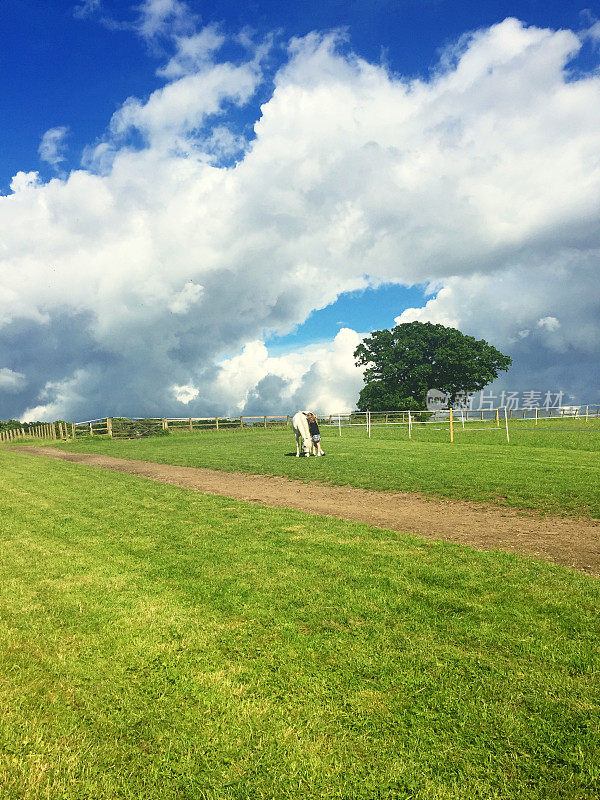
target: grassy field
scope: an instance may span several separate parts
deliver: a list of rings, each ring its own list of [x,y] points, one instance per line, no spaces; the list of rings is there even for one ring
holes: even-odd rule
[[[590,800],[600,795],[599,620],[600,582],[574,571],[510,555],[430,542],[342,521],[259,507],[155,483],[127,475],[0,451],[0,658],[0,795],[3,800],[114,800],[124,798],[195,800],[330,798],[353,800]],[[206,455],[229,439],[198,435]],[[107,444],[109,451],[149,448],[153,442]],[[336,460],[332,458],[301,461],[297,468],[321,469]]]
[[[243,472],[283,475],[306,481],[319,481],[382,490],[423,492],[430,495],[500,503],[552,513],[600,516],[600,423],[595,420],[563,420],[539,424],[511,422],[511,445],[506,444],[503,431],[489,427],[483,431],[457,428],[455,444],[450,445],[446,432],[423,428],[417,430],[413,439],[408,442],[406,428],[373,428],[373,437],[368,441],[364,428],[344,429],[341,439],[335,428],[321,427],[326,458],[295,459],[295,442],[289,429],[261,429],[175,433],[169,436],[135,440],[109,440],[96,437],[62,445],[68,449],[173,464]]]

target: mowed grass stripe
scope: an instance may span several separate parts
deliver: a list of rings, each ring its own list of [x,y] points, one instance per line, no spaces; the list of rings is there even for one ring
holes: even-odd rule
[[[0,452],[0,503],[3,559],[0,564],[0,644],[3,668],[0,680],[0,785],[6,798],[415,798],[449,800],[468,798],[594,798],[600,789],[598,711],[599,581],[572,571],[502,553],[489,553],[421,540],[342,521],[250,505],[118,474],[4,452]]]
[[[424,437],[446,436],[421,429],[410,442],[400,429],[374,429],[373,438],[368,441],[363,428],[345,429],[341,439],[333,428],[322,427],[325,458],[296,459],[294,439],[289,430],[240,430],[176,433],[169,436],[135,440],[88,439],[62,445],[70,450],[164,463],[229,471],[281,475],[304,481],[314,481],[386,491],[415,491],[437,496],[498,503],[551,513],[600,517],[600,429],[594,429],[595,421],[589,421],[593,434],[570,432],[561,440],[558,433],[531,431],[531,423],[523,423],[522,437],[536,437],[536,444],[519,444],[518,433],[508,446],[498,433],[488,431],[457,434],[457,442],[453,445],[445,441],[424,441]],[[598,449],[577,449],[577,443]]]

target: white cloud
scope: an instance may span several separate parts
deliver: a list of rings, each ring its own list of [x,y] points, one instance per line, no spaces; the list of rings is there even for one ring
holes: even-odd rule
[[[248,342],[239,355],[219,362],[219,371],[211,390],[223,398],[224,406],[235,410],[260,413],[261,407],[265,413],[276,413],[298,407],[314,409],[323,413],[348,412],[353,406],[354,399],[362,386],[362,370],[356,369],[353,354],[363,335],[344,327],[338,333],[332,342],[306,346],[286,355],[270,356],[267,347],[262,341]],[[270,378],[279,378],[277,398],[260,392],[261,384]]]
[[[101,0],[82,0],[73,7],[73,15],[79,19],[85,19],[92,16],[101,10],[102,6]]]
[[[551,316],[547,316],[538,320],[537,325],[539,327],[544,328],[548,331],[553,331],[557,330],[560,326],[559,320],[555,317]]]
[[[188,312],[193,305],[197,303],[200,299],[204,290],[202,286],[191,281],[186,284],[182,290],[174,295],[168,306],[171,311],[176,314],[184,314]]]
[[[184,385],[182,386],[176,385],[171,388],[177,401],[185,405],[189,404],[193,400],[199,395],[199,389],[190,385]]]
[[[179,151],[180,155],[187,155],[189,150],[193,150],[193,140],[188,136],[204,124],[208,116],[221,113],[223,104],[227,101],[237,105],[244,105],[254,93],[260,77],[253,64],[243,64],[239,66],[226,63],[211,66],[199,72],[185,76],[154,92],[146,102],[130,97],[114,115],[110,125],[112,134],[117,137],[125,135],[130,129],[137,129],[147,140],[151,147]]]
[[[10,188],[13,193],[16,194],[27,189],[32,188],[41,183],[40,177],[38,171],[24,172],[20,171],[11,179]]]
[[[41,159],[56,168],[66,159],[64,153],[66,146],[66,137],[68,133],[68,126],[58,126],[48,129],[43,135],[38,150]]]
[[[12,393],[23,390],[27,382],[24,374],[12,370],[7,368],[0,368],[0,392]]]
[[[77,389],[82,382],[85,375],[84,370],[76,370],[71,377],[56,381],[49,381],[37,399],[47,402],[25,409],[18,417],[24,422],[43,421],[50,421],[63,418],[65,409],[82,402],[84,398],[79,395]]]
[[[211,62],[215,53],[222,47],[225,41],[225,36],[219,32],[219,27],[213,24],[205,27],[199,32],[192,35],[175,37],[176,53],[165,66],[159,69],[157,74],[168,79],[175,79],[191,73],[197,72]]]
[[[218,413],[268,399],[330,408],[355,401],[361,381],[351,362],[349,339],[274,358],[261,343],[271,332],[285,333],[344,292],[383,282],[430,283],[433,294],[424,308],[405,311],[399,318],[441,321],[488,340],[517,357],[523,374],[561,367],[582,393],[592,387],[588,363],[598,352],[600,310],[597,291],[600,191],[597,133],[600,122],[600,75],[575,78],[564,71],[580,42],[573,32],[542,30],[509,20],[465,38],[430,80],[405,80],[355,56],[339,53],[339,36],[314,34],[291,43],[286,64],[274,77],[274,88],[237,165],[224,167],[214,157],[214,142],[238,135],[226,112],[231,104],[246,104],[264,79],[253,54],[239,64],[200,59],[181,77],[173,64],[173,80],[144,101],[131,97],[115,115],[107,138],[88,158],[87,167],[41,185],[35,173],[15,175],[12,194],[0,199],[0,321],[10,333],[26,323],[44,330],[77,331],[86,347],[79,354],[78,374],[57,359],[37,367],[36,382],[44,381],[50,404],[64,414],[86,417],[106,413],[177,413],[172,386],[196,388],[199,394],[185,406],[192,413]],[[148,35],[194,36],[180,3],[148,4]],[[32,378],[20,364],[27,356],[8,344],[2,362]],[[126,142],[131,127],[142,133],[147,145],[137,153]],[[560,329],[538,327],[538,319],[560,317]],[[222,360],[246,345],[241,355]]]
[[[138,18],[135,25],[135,29],[143,38],[150,40],[160,37],[168,37],[193,34],[198,15],[192,13],[187,3],[180,0],[144,0],[138,7]]]

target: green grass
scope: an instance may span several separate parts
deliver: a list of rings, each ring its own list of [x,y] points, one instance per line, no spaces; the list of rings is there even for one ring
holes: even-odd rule
[[[559,514],[578,514],[600,517],[600,424],[594,420],[563,420],[534,426],[530,423],[511,422],[511,445],[503,438],[503,431],[490,427],[482,431],[456,429],[456,442],[451,446],[446,431],[419,428],[410,442],[404,428],[374,428],[372,438],[368,441],[364,428],[345,429],[340,439],[336,429],[321,427],[326,458],[296,459],[294,439],[289,429],[211,431],[196,433],[175,433],[170,436],[129,441],[95,438],[62,445],[68,449],[173,464],[243,472],[282,475],[305,481],[319,481],[387,491],[419,491],[429,495],[492,502]]]
[[[0,795],[3,800],[61,799],[65,800],[168,799],[326,798],[428,800],[583,800],[600,794],[599,669],[599,581],[567,569],[511,555],[430,542],[353,523],[250,505],[97,469],[2,451],[0,455],[0,658]]]

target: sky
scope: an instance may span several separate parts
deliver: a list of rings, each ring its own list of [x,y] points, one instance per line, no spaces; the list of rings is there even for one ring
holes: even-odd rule
[[[363,380],[352,353],[368,332],[412,320],[441,322],[492,344],[513,357],[513,366],[488,389],[499,400],[503,391],[561,393],[568,403],[599,403],[600,309],[598,270],[600,251],[600,7],[594,2],[402,0],[271,2],[127,0],[8,0],[0,11],[2,93],[0,103],[0,418],[84,420],[102,416],[195,416],[289,412],[305,407],[332,414],[354,408]]]

